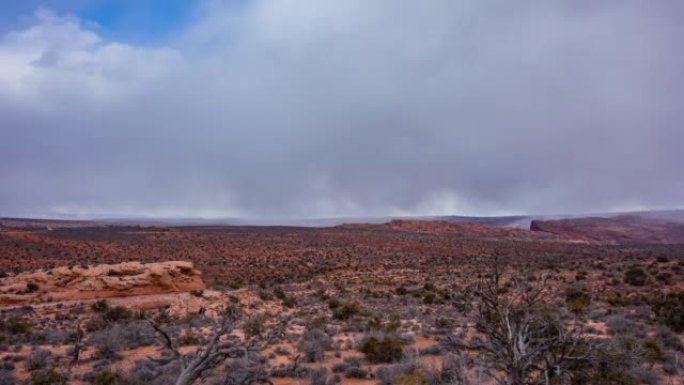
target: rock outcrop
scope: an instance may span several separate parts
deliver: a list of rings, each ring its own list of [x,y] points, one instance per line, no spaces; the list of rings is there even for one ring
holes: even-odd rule
[[[531,232],[543,232],[581,241],[614,244],[684,244],[684,224],[640,217],[635,215],[624,215],[607,218],[601,217],[589,217],[552,220],[535,220],[531,222],[530,228]]]
[[[139,262],[128,262],[117,264],[107,264],[85,267],[60,267],[49,270],[22,273],[0,279],[0,305],[8,305],[57,301],[78,300],[188,292],[194,290],[204,290],[204,285],[200,273],[191,262],[179,261],[144,264]]]

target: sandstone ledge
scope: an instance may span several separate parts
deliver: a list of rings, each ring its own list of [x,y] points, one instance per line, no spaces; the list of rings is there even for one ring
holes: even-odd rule
[[[0,279],[0,306],[59,301],[80,300],[187,292],[194,290],[203,290],[205,287],[200,273],[191,262],[181,261],[168,261],[170,262],[152,263],[128,262],[116,264],[102,264],[85,268],[78,266],[72,268],[60,267],[44,271],[27,272]]]

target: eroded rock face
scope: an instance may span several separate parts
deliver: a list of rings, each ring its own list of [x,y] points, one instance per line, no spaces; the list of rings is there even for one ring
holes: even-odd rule
[[[205,289],[200,273],[191,262],[179,261],[145,264],[138,262],[128,262],[117,264],[104,264],[84,268],[77,266],[72,268],[60,267],[45,271],[28,272],[0,279],[0,305],[8,305],[28,303],[120,297],[185,292]]]

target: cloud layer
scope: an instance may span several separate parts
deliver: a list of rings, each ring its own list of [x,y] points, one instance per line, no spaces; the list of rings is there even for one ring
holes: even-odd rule
[[[504,0],[371,1],[255,0],[237,8],[206,0],[197,7],[197,20],[166,47],[145,47],[103,39],[86,21],[44,10],[37,11],[30,27],[5,34],[0,41],[0,215],[98,215],[300,217],[405,214],[569,213],[634,208],[670,208],[684,205],[684,178],[679,165],[684,164],[684,112],[680,107],[684,96],[683,5],[679,2],[531,0],[512,3]]]

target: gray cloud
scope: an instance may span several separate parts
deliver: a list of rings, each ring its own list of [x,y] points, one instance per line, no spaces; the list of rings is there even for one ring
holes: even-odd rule
[[[239,10],[208,1],[197,11],[200,16],[171,46],[152,49],[104,40],[77,20],[42,12],[31,28],[7,33],[0,42],[0,211],[3,215],[107,214],[296,217],[395,214],[438,214],[566,213],[620,209],[681,207],[684,201],[683,152],[684,55],[680,48],[684,8],[679,1],[454,1],[351,0],[334,2],[292,1],[253,1]]]

